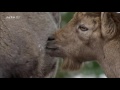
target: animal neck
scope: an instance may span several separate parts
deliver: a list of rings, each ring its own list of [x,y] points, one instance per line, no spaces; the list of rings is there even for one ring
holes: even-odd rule
[[[115,40],[111,41],[105,45],[103,49],[104,49],[104,55],[105,55],[104,59],[99,59],[98,62],[101,66],[105,73],[108,78],[119,78],[120,76],[120,42],[116,40],[114,41]]]

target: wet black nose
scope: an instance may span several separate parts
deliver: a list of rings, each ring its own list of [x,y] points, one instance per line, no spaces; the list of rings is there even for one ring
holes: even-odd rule
[[[54,35],[51,36],[47,38],[49,39],[46,41],[54,41],[55,39]]]

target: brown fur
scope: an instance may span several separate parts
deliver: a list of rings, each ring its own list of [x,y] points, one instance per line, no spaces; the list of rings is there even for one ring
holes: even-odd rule
[[[61,57],[64,58],[63,63],[63,69],[66,69],[75,70],[79,69],[82,63],[83,62],[95,60],[100,64],[103,69],[105,73],[108,77],[120,77],[120,60],[119,62],[120,56],[120,15],[114,12],[76,12],[72,19],[70,21],[65,27],[58,31],[52,36],[54,36],[54,40],[50,41],[48,46],[49,54],[53,56]],[[57,50],[50,50],[50,46],[51,47],[53,48],[55,45],[56,49]],[[87,31],[82,31],[82,30],[86,29],[87,26]],[[58,54],[57,56],[57,52],[59,52]],[[54,43],[51,42],[55,41],[54,42]]]

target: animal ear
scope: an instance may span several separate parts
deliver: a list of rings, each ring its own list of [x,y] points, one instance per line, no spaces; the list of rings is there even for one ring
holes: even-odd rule
[[[116,24],[114,20],[115,17],[114,16],[115,13],[111,12],[101,12],[101,29],[103,37],[103,38],[107,39],[111,39],[114,35],[117,29]]]

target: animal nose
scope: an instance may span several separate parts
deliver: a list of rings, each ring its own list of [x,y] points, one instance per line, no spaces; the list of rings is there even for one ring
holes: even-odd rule
[[[49,39],[46,41],[54,41],[55,40],[55,36],[53,35],[47,38]]]

